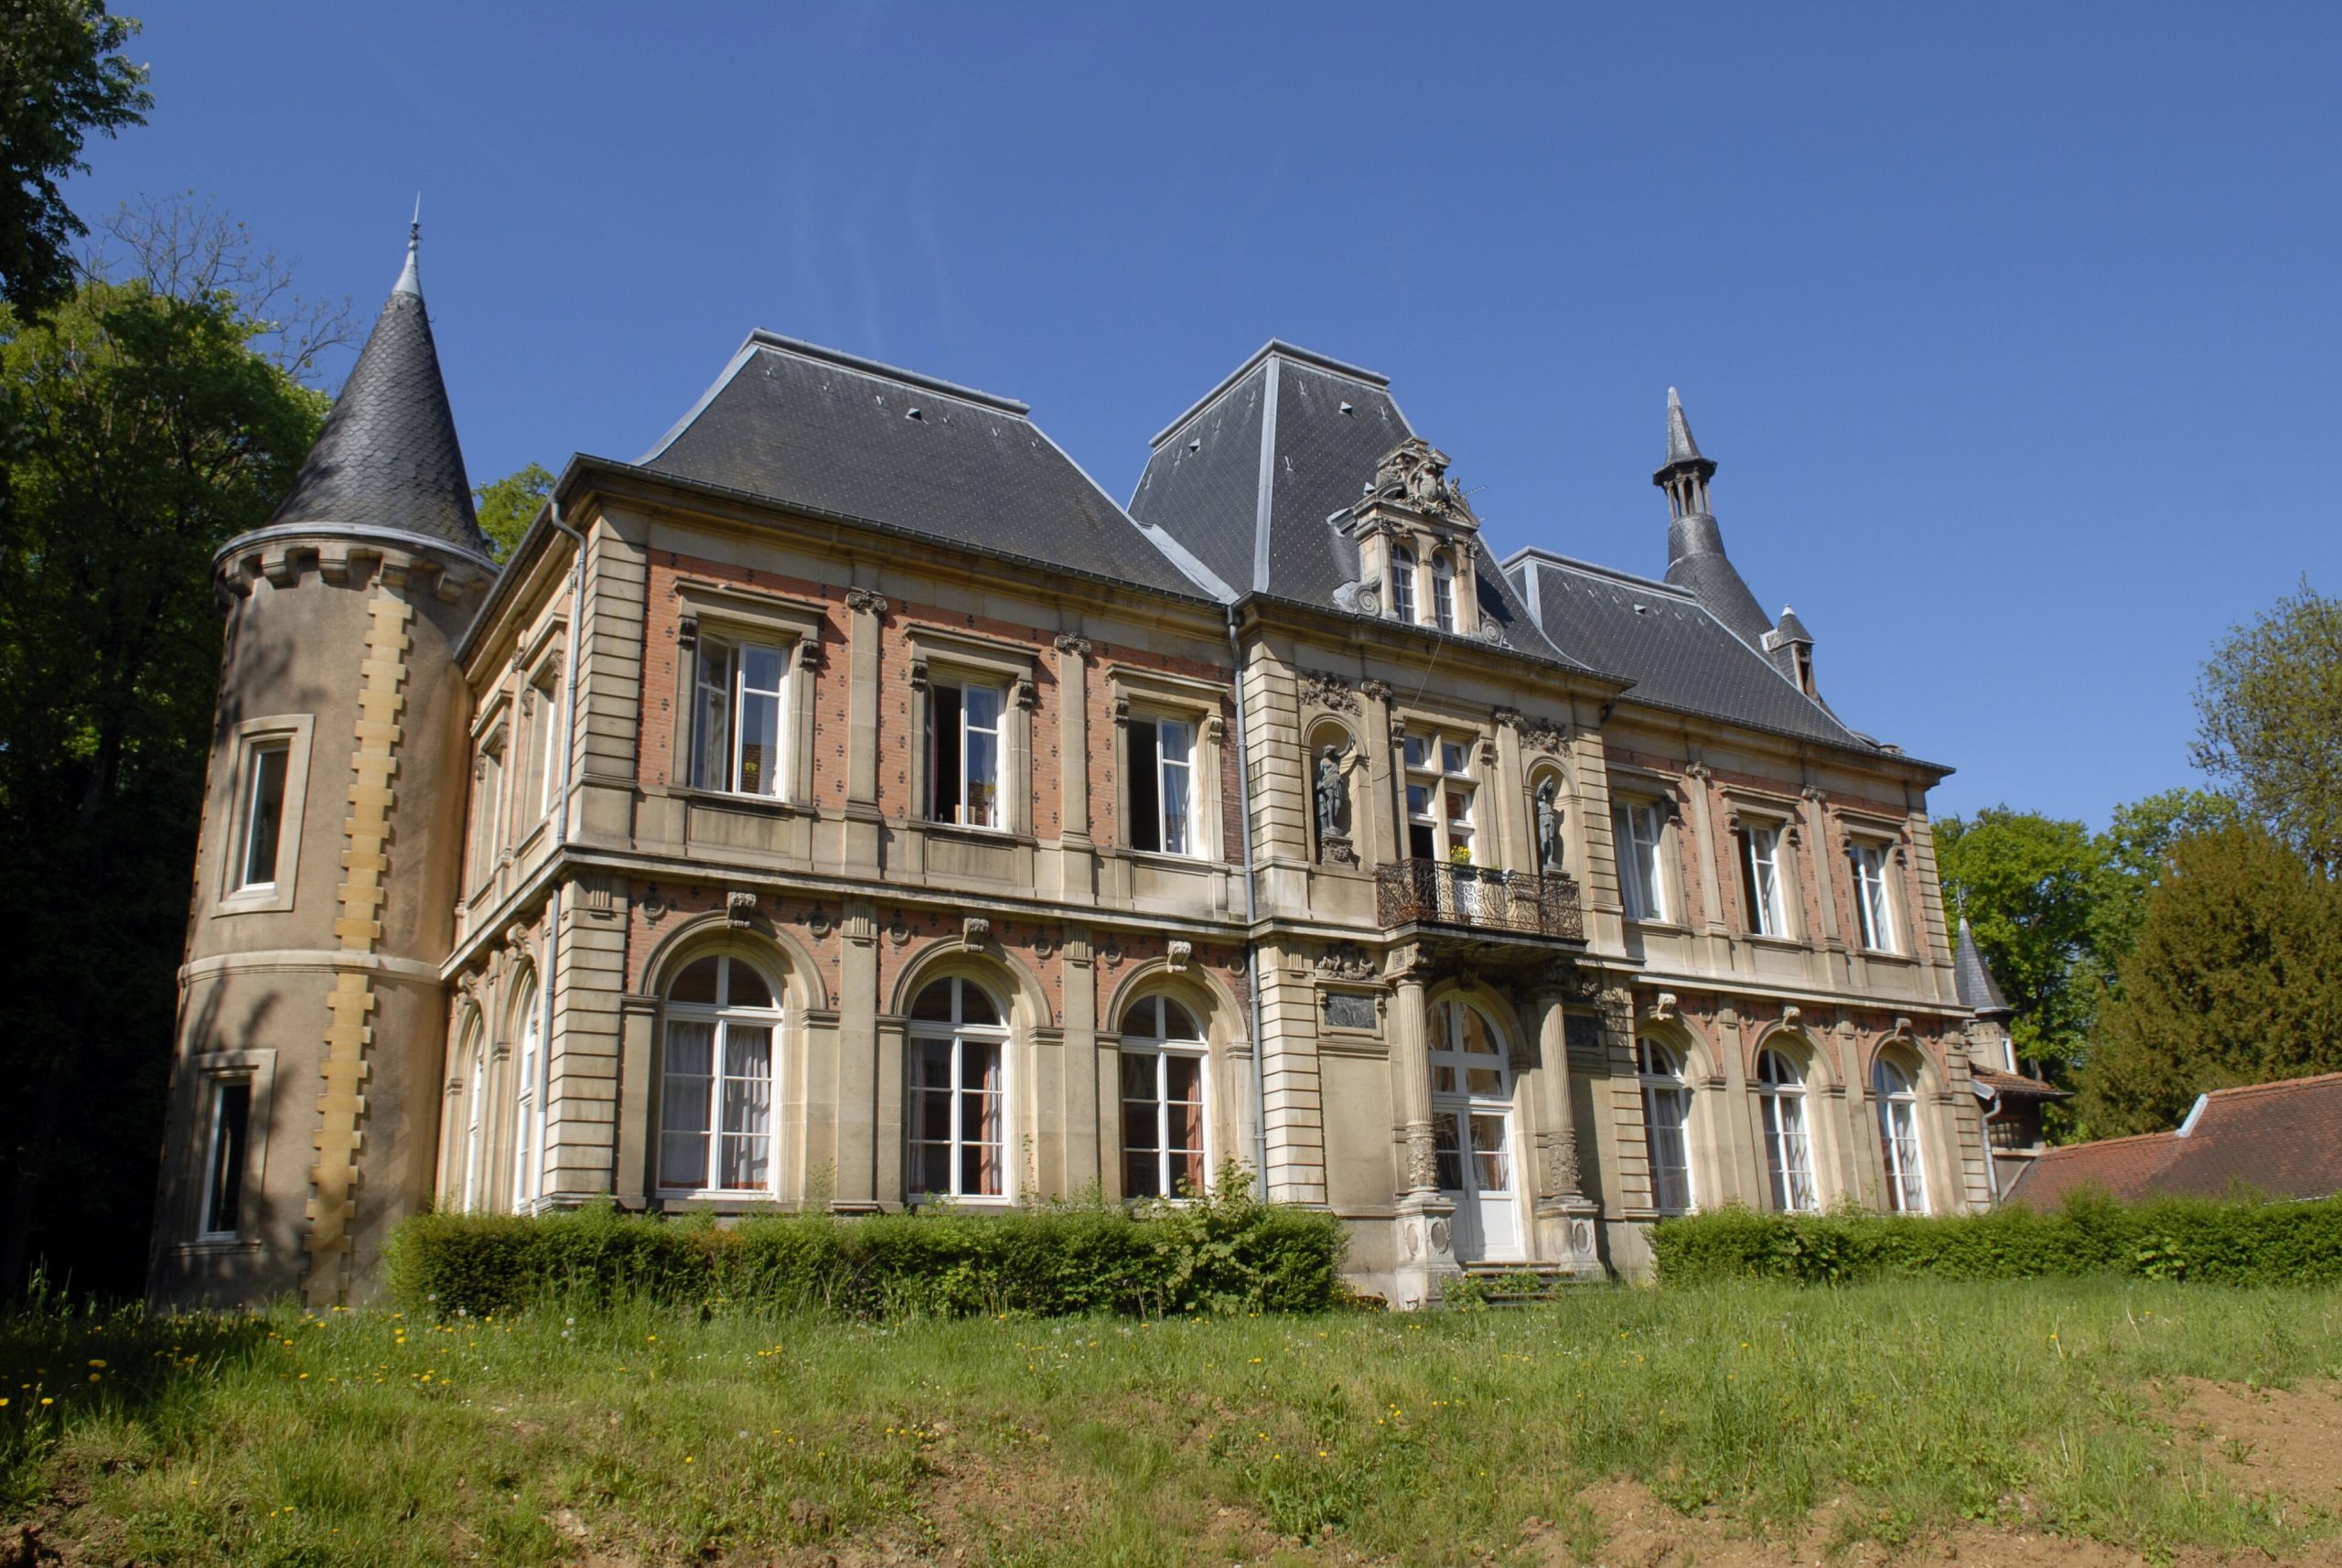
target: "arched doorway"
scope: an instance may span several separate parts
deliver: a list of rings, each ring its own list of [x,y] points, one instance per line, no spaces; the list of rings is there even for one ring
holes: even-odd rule
[[[1430,1063],[1434,1148],[1440,1188],[1455,1204],[1453,1252],[1461,1261],[1509,1261],[1523,1258],[1519,1185],[1513,1137],[1512,1081],[1508,1055],[1498,1028],[1486,1015],[1465,1001],[1450,999],[1435,1007]]]

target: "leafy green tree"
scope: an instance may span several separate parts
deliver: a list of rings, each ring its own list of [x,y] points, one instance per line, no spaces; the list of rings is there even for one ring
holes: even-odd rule
[[[144,87],[146,69],[122,59],[119,52],[140,27],[135,20],[107,16],[102,0],[0,0],[0,295],[23,316],[62,298],[73,283],[69,246],[87,231],[63,200],[57,181],[70,172],[87,171],[81,153],[91,132],[111,136],[125,124],[141,124],[153,99]]]
[[[499,562],[509,557],[551,493],[555,476],[532,462],[517,472],[474,489],[478,522],[493,542]]]
[[[0,425],[14,435],[0,455],[11,505],[0,518],[0,881],[23,901],[16,936],[0,952],[0,1179],[7,1194],[0,1241],[0,1292],[13,1287],[34,1255],[92,1289],[136,1288],[153,1200],[156,1139],[214,705],[220,641],[210,558],[223,542],[266,521],[315,436],[328,402],[254,346],[272,328],[247,316],[232,291],[209,287],[175,297],[143,279],[85,283],[36,321],[0,306]]]
[[[2016,1012],[2011,1030],[2018,1054],[2062,1085],[2086,1048],[2103,972],[2096,943],[2100,908],[2110,883],[2106,847],[2079,822],[2060,821],[2002,805],[1982,811],[1972,819],[1945,818],[1936,827],[1937,856],[1944,894],[1970,920],[1981,950]]]
[[[2304,857],[2326,870],[2342,870],[2342,601],[2318,596],[2304,580],[2298,594],[2283,599],[2249,626],[2234,628],[2206,663],[2196,693],[2199,727],[2192,756],[2197,767],[2226,784],[2258,818]]]
[[[2092,944],[2102,965],[2111,972],[2116,960],[2133,948],[2147,894],[2163,880],[2175,847],[2183,838],[2220,829],[2244,819],[2240,807],[2231,798],[2198,789],[2180,787],[2114,809],[2109,829],[2098,837],[2111,876],[2094,911]]]
[[[2134,946],[2119,964],[2119,993],[2106,1005],[2090,1058],[2079,1072],[2081,1119],[2092,1133],[2102,1136],[2169,1128],[2180,1121],[2197,1094],[2211,1089],[2342,1070],[2342,883],[2256,822],[2237,821],[2175,839],[2163,875],[2146,893]]]

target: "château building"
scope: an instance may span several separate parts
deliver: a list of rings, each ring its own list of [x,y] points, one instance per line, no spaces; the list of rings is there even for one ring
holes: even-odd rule
[[[1383,375],[1273,341],[1162,428],[1127,506],[1103,492],[1016,402],[759,330],[640,459],[572,458],[546,510],[500,567],[478,527],[410,245],[406,267],[293,490],[271,522],[218,554],[227,650],[186,964],[151,1278],[161,1302],[361,1301],[377,1290],[386,1232],[428,1205],[522,1213],[611,1197],[627,1209],[749,1213],[1174,1197],[1240,1162],[1280,1201],[1327,1208],[1347,1224],[1354,1282],[1409,1307],[1467,1265],[1641,1273],[1654,1219],[1702,1207],[1978,1210],[1995,1196],[1978,1069],[2012,1070],[2002,1036],[1962,998],[1933,862],[1926,791],[1947,772],[1845,725],[1821,698],[1816,640],[1794,614],[1767,615],[1725,550],[1704,456],[1672,392],[1652,515],[1621,547],[1657,576],[1531,548],[1497,560],[1444,451],[1408,422]]]

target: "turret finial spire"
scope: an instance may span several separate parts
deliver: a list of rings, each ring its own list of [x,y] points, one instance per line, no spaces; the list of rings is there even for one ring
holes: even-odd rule
[[[420,225],[420,195],[418,191],[415,200],[404,264],[392,292],[421,297],[418,265]]]

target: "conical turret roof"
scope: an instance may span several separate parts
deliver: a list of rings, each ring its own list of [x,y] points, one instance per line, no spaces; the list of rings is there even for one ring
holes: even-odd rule
[[[1654,476],[1655,480],[1661,480],[1672,471],[1687,467],[1699,470],[1703,478],[1713,477],[1717,466],[1701,453],[1692,434],[1677,387],[1670,386],[1668,392],[1667,427],[1667,447],[1665,459]]]
[[[472,497],[420,286],[416,260],[417,236],[411,234],[403,268],[349,378],[270,527],[309,524],[355,526],[402,532],[491,559],[490,544],[478,526]]]
[[[2005,1016],[2014,1013],[1982,955],[1965,915],[1959,918],[1954,961],[1956,993],[1960,1003],[1984,1016]]]

